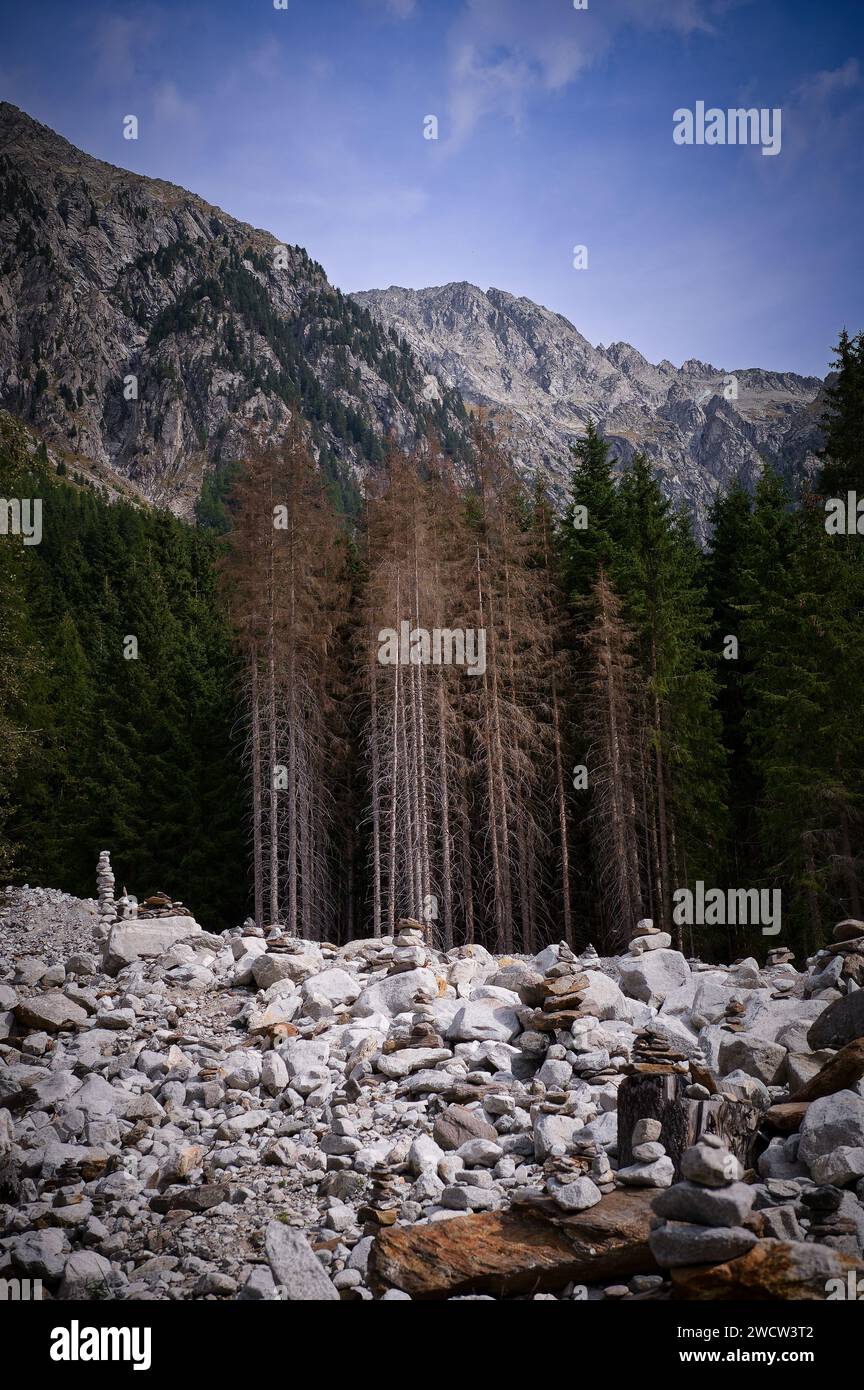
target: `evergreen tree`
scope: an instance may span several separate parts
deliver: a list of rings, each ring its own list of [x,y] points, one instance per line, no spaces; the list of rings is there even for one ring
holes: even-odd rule
[[[848,490],[854,490],[864,497],[864,332],[851,339],[845,329],[841,333],[835,353],[836,380],[826,388],[827,407],[823,419],[826,437],[820,481],[820,491],[827,496],[844,496]]]

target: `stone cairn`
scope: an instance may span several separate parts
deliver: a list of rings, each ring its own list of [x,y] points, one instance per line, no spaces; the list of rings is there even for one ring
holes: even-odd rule
[[[704,1134],[698,1143],[684,1151],[681,1161],[682,1179],[659,1194],[651,1203],[657,1220],[649,1236],[649,1245],[658,1264],[664,1268],[717,1263],[743,1255],[757,1243],[758,1236],[743,1224],[749,1219],[756,1189],[742,1182],[743,1171],[739,1162],[716,1135]]]
[[[137,919],[138,907],[137,900],[129,895],[125,886],[123,892],[117,902],[117,920],[123,922]]]
[[[652,919],[646,918],[637,922],[633,935],[629,943],[629,950],[632,955],[638,956],[648,951],[671,948],[672,939],[670,934],[662,931],[654,926]]]
[[[563,1212],[578,1212],[598,1204],[604,1196],[614,1190],[613,1174],[608,1156],[600,1146],[590,1141],[574,1141],[575,1153],[550,1156],[544,1163],[543,1173],[546,1193]]]
[[[142,918],[160,918],[180,916],[192,916],[191,912],[180,901],[173,901],[165,892],[159,892],[144,900],[137,914]]]
[[[830,1247],[856,1260],[860,1259],[860,1219],[855,1220],[860,1210],[853,1191],[845,1191],[833,1186],[823,1186],[803,1191],[800,1199],[803,1215],[810,1221],[805,1240]]]
[[[98,941],[105,941],[117,919],[117,905],[114,898],[115,878],[111,868],[109,851],[105,850],[100,852],[97,867],[97,887],[99,922],[95,935]]]
[[[674,1177],[674,1166],[661,1141],[661,1124],[659,1120],[646,1118],[637,1121],[633,1128],[632,1139],[632,1164],[618,1170],[616,1179],[618,1186],[631,1187],[670,1188]]]
[[[657,1025],[646,1025],[636,1035],[633,1041],[631,1065],[628,1069],[631,1074],[662,1074],[677,1072],[690,1075],[690,1063],[687,1055],[677,1049],[664,1029]]]
[[[426,949],[424,925],[416,920],[407,918],[398,920],[391,959],[388,974],[400,973],[431,965],[434,959]]]

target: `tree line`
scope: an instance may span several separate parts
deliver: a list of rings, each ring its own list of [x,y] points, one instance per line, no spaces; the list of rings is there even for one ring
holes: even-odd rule
[[[6,601],[0,669],[5,799],[1,835],[21,874],[83,893],[103,839],[133,887],[167,886],[210,926],[226,925],[248,911],[262,925],[277,920],[299,936],[340,940],[390,932],[401,915],[422,918],[442,947],[477,941],[499,952],[534,951],[550,939],[620,951],[640,918],[648,915],[688,953],[725,958],[779,943],[810,952],[840,916],[861,916],[864,729],[860,712],[864,583],[859,534],[826,530],[825,500],[864,490],[864,345],[842,335],[834,384],[826,390],[826,446],[820,474],[795,497],[767,465],[753,497],[736,483],[713,507],[711,541],[704,552],[639,453],[617,474],[607,443],[593,428],[574,448],[571,494],[563,513],[517,473],[486,420],[475,421],[470,459],[456,458],[433,432],[408,456],[391,441],[350,523],[334,506],[307,430],[298,417],[279,447],[253,444],[227,498],[210,497],[213,528],[193,528],[41,478],[52,506],[43,544],[26,551],[0,542],[0,585]],[[700,881],[712,889],[781,888],[783,933],[767,941],[757,925],[695,926],[677,921],[676,893]],[[2,487],[23,486],[22,463],[4,439]],[[139,661],[121,657],[123,634],[138,634]]]

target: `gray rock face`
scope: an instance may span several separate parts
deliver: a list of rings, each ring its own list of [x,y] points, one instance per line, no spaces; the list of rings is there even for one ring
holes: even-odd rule
[[[753,485],[765,456],[790,478],[813,470],[820,446],[820,379],[748,368],[730,373],[699,361],[651,364],[628,343],[594,347],[560,314],[500,290],[483,291],[464,282],[418,291],[392,288],[343,297],[331,288],[320,266],[300,247],[288,246],[183,190],[96,161],[10,104],[0,102],[0,172],[15,170],[3,199],[9,210],[0,227],[0,261],[11,266],[0,287],[0,404],[35,427],[51,444],[76,455],[76,469],[121,495],[145,498],[189,516],[205,476],[217,463],[242,457],[245,432],[254,424],[276,441],[288,427],[289,411],[282,393],[251,378],[250,357],[271,380],[290,369],[284,339],[290,333],[324,396],[320,434],[347,479],[373,465],[388,431],[410,446],[432,425],[444,428],[463,461],[470,451],[462,398],[486,406],[523,472],[545,476],[560,497],[567,488],[571,443],[597,422],[622,461],[642,448],[657,467],[669,496],[693,509],[701,534],[715,491],[739,475]],[[362,418],[378,445],[358,445],[344,418],[345,408]],[[38,386],[30,345],[38,342],[48,387]],[[385,355],[395,354],[401,383],[397,396]],[[216,307],[206,282],[219,280],[223,301]],[[327,339],[348,340],[347,364]],[[128,377],[137,378],[137,400],[127,397]]]
[[[388,430],[410,445],[434,422],[447,426],[457,447],[467,451],[467,426],[456,394],[446,392],[403,343],[382,340],[365,310],[332,290],[321,267],[302,249],[243,223],[181,188],[115,168],[89,156],[9,103],[0,103],[0,176],[4,176],[4,216],[0,224],[0,263],[11,265],[0,281],[0,405],[36,426],[48,441],[76,454],[76,468],[119,494],[147,499],[183,515],[191,514],[204,475],[218,461],[241,458],[245,431],[255,425],[277,441],[289,423],[288,394],[253,380],[247,364],[253,359],[263,376],[297,375],[285,343],[292,338],[322,392],[321,436],[347,478],[375,461],[369,444],[358,446],[344,418],[346,409],[362,417],[381,447]],[[29,345],[41,343],[40,364],[48,378],[46,389],[38,387]],[[219,280],[223,302],[216,308],[206,282]],[[406,386],[394,391],[390,353]],[[130,375],[137,380],[137,400],[125,395]],[[326,339],[348,343],[346,361]]]
[[[666,360],[655,366],[627,343],[593,347],[565,317],[522,297],[461,282],[416,291],[397,287],[362,292],[353,297],[405,338],[415,352],[445,384],[459,389],[465,399],[485,406],[526,472],[546,474],[563,495],[571,466],[569,446],[584,434],[589,421],[598,424],[624,462],[637,450],[645,451],[660,473],[668,495],[692,508],[702,531],[713,493],[741,472],[748,486],[757,480],[763,454],[788,476],[815,468],[815,450],[821,446],[819,424],[821,380],[751,368],[729,372],[692,359],[678,368]]]
[[[738,1033],[720,1046],[720,1066],[723,1076],[738,1069],[768,1085],[773,1084],[778,1080],[782,1072],[786,1056],[786,1048],[753,1034]]]
[[[826,1047],[839,1048],[859,1037],[864,1036],[864,990],[857,990],[829,1004],[820,1014],[808,1032],[808,1043],[813,1050]]]
[[[339,1294],[301,1233],[275,1220],[268,1225],[265,1237],[265,1250],[275,1284],[282,1287],[287,1301],[338,1301]]]
[[[657,1006],[661,1005],[670,993],[684,984],[690,976],[689,966],[682,953],[672,950],[659,950],[637,957],[627,957],[622,959],[620,967],[621,987],[624,993],[637,1000]]]
[[[856,1148],[864,1147],[864,1100],[854,1092],[846,1090],[818,1099],[810,1104],[801,1123],[798,1157],[813,1169],[814,1161],[843,1147]]]

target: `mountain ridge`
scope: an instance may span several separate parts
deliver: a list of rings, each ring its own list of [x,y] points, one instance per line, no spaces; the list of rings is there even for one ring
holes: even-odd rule
[[[174,184],[131,173],[95,159],[6,102],[0,107],[0,404],[59,445],[110,467],[142,488],[153,503],[190,516],[207,475],[242,456],[251,434],[275,442],[285,431],[293,411],[307,419],[317,460],[349,509],[364,475],[383,458],[389,435],[408,448],[434,427],[457,456],[470,454],[467,414],[457,393],[446,393],[398,340],[328,282],[322,267],[301,247],[287,245]]]
[[[528,473],[543,469],[560,495],[566,490],[571,446],[592,422],[609,440],[615,457],[623,463],[638,449],[647,453],[663,478],[668,494],[693,510],[700,534],[705,535],[708,510],[716,492],[738,476],[752,488],[765,458],[777,466],[794,486],[816,469],[821,438],[818,422],[824,383],[820,378],[750,367],[727,370],[691,357],[678,368],[666,359],[655,365],[628,342],[594,346],[562,313],[492,286],[486,291],[464,280],[418,290],[398,287],[357,292],[353,297],[400,334],[445,384],[457,388],[467,402],[483,406],[508,439],[518,465]]]
[[[594,346],[565,315],[522,296],[463,280],[419,290],[400,287],[343,294],[304,248],[285,244],[178,185],[132,172],[93,157],[7,102],[0,107],[0,404],[57,446],[129,482],[153,503],[190,517],[207,479],[243,455],[251,435],[277,442],[295,410],[306,417],[319,464],[348,511],[357,506],[364,477],[382,461],[389,437],[409,449],[432,428],[461,465],[470,462],[470,411],[484,406],[524,476],[543,475],[559,501],[566,495],[573,446],[591,422],[606,436],[620,465],[642,449],[656,467],[669,497],[691,510],[704,540],[711,501],[738,476],[752,488],[766,458],[794,485],[818,466],[821,379],[744,367],[733,374],[691,357],[679,367],[665,359],[656,365],[626,341]],[[739,396],[727,399],[731,378]]]

